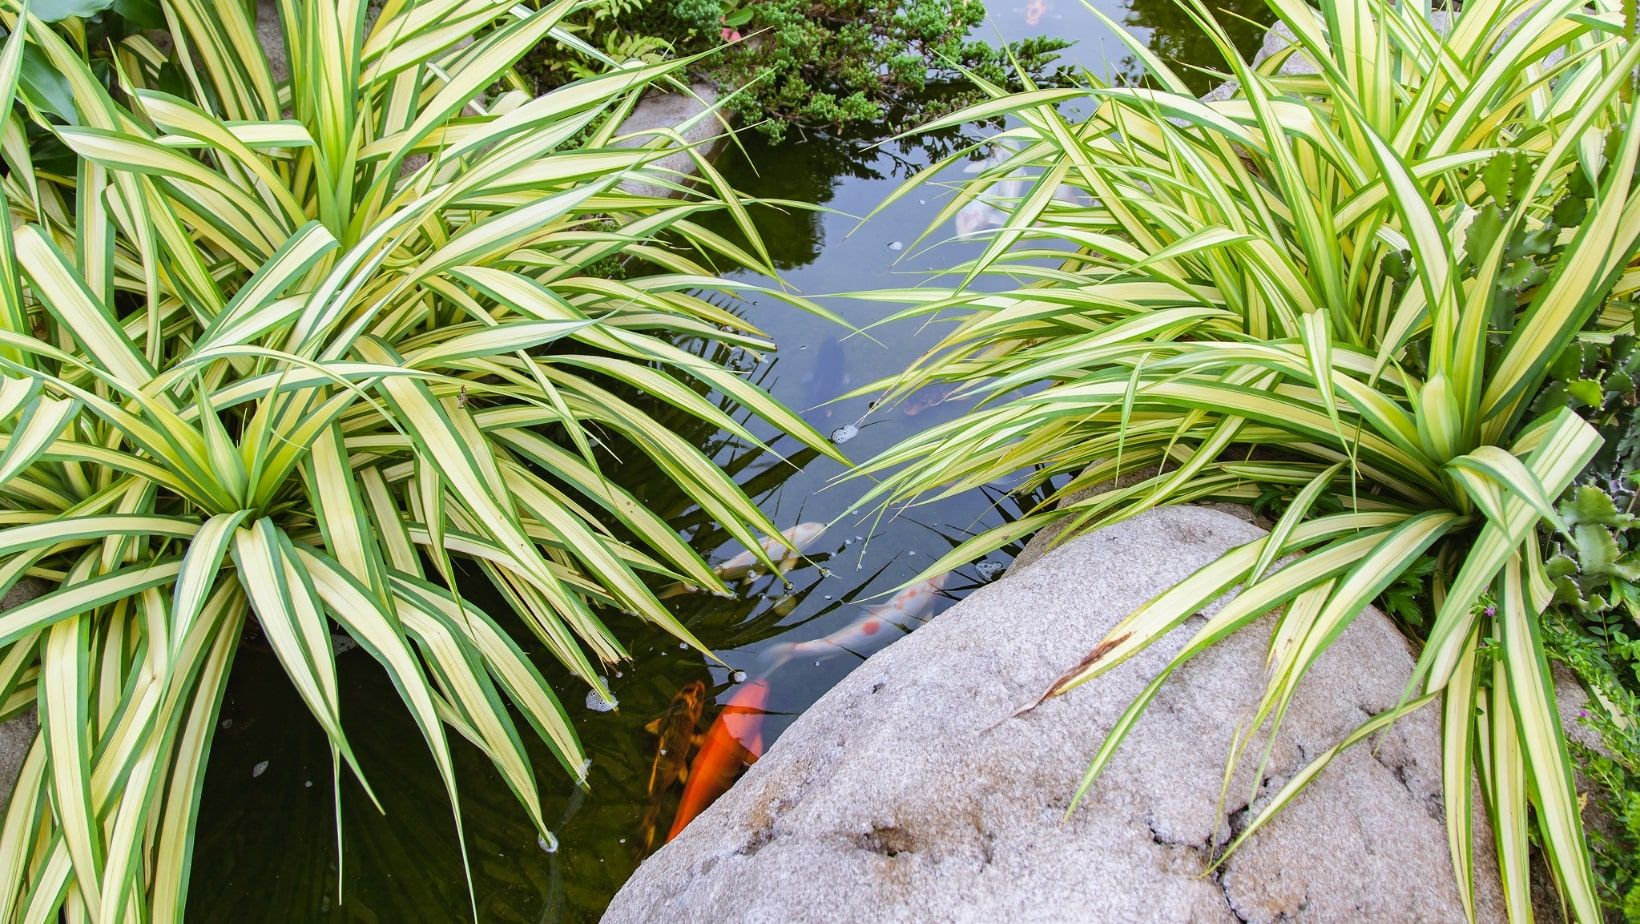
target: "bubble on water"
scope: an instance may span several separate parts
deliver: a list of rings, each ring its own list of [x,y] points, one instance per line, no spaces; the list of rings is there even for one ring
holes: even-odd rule
[[[915,556],[919,553],[914,549],[911,549],[906,553],[910,556]]]
[[[220,726],[223,729],[227,729],[231,728],[233,724],[233,720],[230,718],[226,718],[221,721]]]
[[[591,689],[586,696],[586,704],[589,709],[596,712],[609,712],[618,707],[618,700],[612,695],[606,701],[597,689]],[[607,678],[600,676],[598,681],[602,685],[607,685]]]
[[[831,434],[831,438],[834,443],[841,444],[847,442],[853,438],[858,434],[858,427],[852,424],[849,424],[833,430]]]
[[[265,773],[269,766],[269,761],[263,760],[255,764],[252,769],[251,774],[253,778],[258,778]]]
[[[663,747],[659,749],[659,756],[665,756],[669,753],[668,749]]]
[[[833,595],[829,594],[824,595],[824,600],[829,600],[833,599]]]
[[[864,537],[859,535],[854,536],[854,541],[859,542],[864,541]]]
[[[688,647],[687,643],[680,642],[678,645],[679,649],[687,650]]]
[[[821,661],[819,660],[815,660],[812,662],[814,667],[821,667]]]
[[[592,759],[589,757],[583,760],[578,770],[578,776],[580,780],[585,781],[592,764]]]
[[[854,542],[854,538],[847,538],[843,541],[845,546],[851,546]]]
[[[807,344],[804,344],[799,346],[799,350],[805,350],[809,349]]]
[[[894,252],[902,251],[904,246],[903,242],[895,240],[888,245],[888,249]]]
[[[313,784],[311,780],[307,780],[303,782],[305,788],[311,788]]]
[[[550,831],[543,834],[539,834],[536,842],[539,849],[549,854],[556,853],[558,849],[558,840]]]
[[[613,676],[618,679],[624,676],[621,671],[615,671]]]
[[[747,672],[743,670],[734,670],[731,674],[731,680],[736,683],[744,682],[747,678]]]
[[[623,838],[619,838],[619,843],[621,844],[625,844],[626,842],[626,838],[622,837]]]

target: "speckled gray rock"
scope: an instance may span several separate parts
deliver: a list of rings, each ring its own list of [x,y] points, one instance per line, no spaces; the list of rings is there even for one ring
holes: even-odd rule
[[[0,724],[0,807],[7,803],[28,750],[34,741],[37,724],[34,712],[31,710]],[[48,589],[48,585],[32,578],[25,578],[12,588],[0,601],[0,612],[5,612],[40,595]]]
[[[617,145],[636,146],[655,138],[655,130],[668,129],[678,133],[684,143],[709,160],[717,155],[728,138],[730,127],[724,115],[713,109],[720,97],[716,87],[706,82],[696,82],[689,88],[689,92],[647,93],[620,126],[620,134],[629,138]],[[644,167],[645,172],[672,184],[688,182],[696,175],[696,162],[688,151],[681,150]],[[637,195],[666,196],[674,194],[674,190],[661,182],[649,182],[633,179],[620,184],[627,191]]]
[[[1018,718],[1013,714],[1097,642],[1109,625],[1227,548],[1259,536],[1259,528],[1221,511],[1173,506],[1074,540],[969,597],[916,633],[875,655],[807,711],[729,793],[641,867],[610,906],[605,922],[848,921],[1461,921],[1449,870],[1439,796],[1437,715],[1428,709],[1335,761],[1305,795],[1212,873],[1209,865],[1247,815],[1249,797],[1264,798],[1307,761],[1371,715],[1395,704],[1412,662],[1406,645],[1386,619],[1370,611],[1357,620],[1314,667],[1287,719],[1261,780],[1247,760],[1219,804],[1222,768],[1232,731],[1259,694],[1268,622],[1252,626],[1177,672],[1079,810],[1065,819],[1063,810],[1099,742],[1129,701],[1183,643],[1191,625],[1114,672]],[[1500,901],[1486,833],[1477,832],[1481,919],[1499,918]]]
[[[255,25],[258,40],[264,50],[271,73],[276,82],[283,82],[289,78],[288,54],[283,41],[283,34],[280,22],[277,0],[257,0]]]
[[[1290,28],[1284,22],[1276,22],[1266,32],[1258,49],[1250,63],[1255,67],[1274,55],[1285,51],[1297,43]],[[1283,76],[1301,76],[1319,73],[1319,68],[1300,51],[1290,55],[1281,63],[1278,73]],[[1203,101],[1214,102],[1227,100],[1233,97],[1238,85],[1236,80],[1230,80],[1216,86],[1202,96]]]
[[[1061,543],[1061,537],[1071,521],[1063,518],[1036,531],[1009,567],[1014,570],[1019,570],[1037,561]],[[1126,487],[1156,474],[1156,468],[1147,468],[1128,473],[1118,478],[1102,482],[1070,495],[1061,500],[1061,506],[1070,505],[1105,491]],[[1234,503],[1199,503],[1197,507],[1221,511],[1244,521],[1267,529],[1271,524],[1255,514],[1250,507]]]

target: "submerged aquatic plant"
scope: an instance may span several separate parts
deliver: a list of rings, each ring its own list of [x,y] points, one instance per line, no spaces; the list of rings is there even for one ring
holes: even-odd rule
[[[1465,2],[1437,31],[1427,6],[1369,0],[1269,1],[1294,38],[1291,47],[1254,68],[1244,65],[1199,3],[1190,11],[1224,54],[1236,86],[1222,99],[1203,100],[1137,40],[1125,39],[1151,72],[1148,86],[1004,93],[949,120],[1010,115],[1012,154],[960,189],[941,221],[1019,170],[1036,175],[978,257],[957,269],[961,285],[872,294],[913,304],[902,315],[953,322],[942,342],[889,385],[891,401],[935,382],[958,383],[982,405],[884,452],[859,470],[880,479],[863,502],[902,503],[991,483],[1025,468],[1072,476],[1047,506],[966,543],[924,572],[936,574],[1052,523],[1078,530],[1130,518],[1163,503],[1281,499],[1269,537],[1236,548],[1128,616],[1044,695],[1061,695],[1124,662],[1238,585],[1241,594],[1208,620],[1115,725],[1088,772],[1085,793],[1171,673],[1223,637],[1275,611],[1267,688],[1248,727],[1278,726],[1306,670],[1368,605],[1408,573],[1429,571],[1421,649],[1404,703],[1372,719],[1288,784],[1239,836],[1250,837],[1337,753],[1411,710],[1437,701],[1444,717],[1444,789],[1452,859],[1466,908],[1473,914],[1471,786],[1478,779],[1489,808],[1510,916],[1530,919],[1528,844],[1536,837],[1572,914],[1585,921],[1600,915],[1538,618],[1556,594],[1543,539],[1569,526],[1554,503],[1597,452],[1600,436],[1564,402],[1532,411],[1557,356],[1577,337],[1633,328],[1634,255],[1640,240],[1640,110],[1631,90],[1640,47],[1627,39],[1617,3]],[[1086,121],[1068,122],[1054,107],[1076,97],[1098,104]],[[1315,64],[1314,74],[1283,76],[1280,67],[1295,53]],[[981,292],[967,284],[984,275],[1005,279],[1003,291]],[[948,165],[939,163],[896,194],[901,196]],[[1232,760],[1240,759],[1255,735],[1240,733]]]
[[[598,609],[628,610],[697,645],[654,596],[649,578],[724,589],[707,564],[625,486],[612,460],[644,457],[747,548],[777,529],[708,457],[622,396],[637,391],[762,446],[702,390],[714,388],[816,452],[841,457],[796,415],[729,369],[672,345],[674,336],[770,346],[748,323],[691,292],[735,287],[704,270],[689,251],[761,270],[769,264],[735,193],[704,163],[705,192],[655,198],[622,185],[631,176],[669,183],[654,161],[674,149],[670,135],[620,140],[618,128],[643,88],[687,63],[623,67],[538,97],[489,92],[517,58],[551,37],[578,0],[561,0],[533,11],[487,1],[279,3],[289,80],[273,78],[245,4],[165,0],[170,51],[136,32],[92,67],[77,22],[51,23],[6,3],[0,77],[6,172],[0,226],[0,586],[32,574],[59,586],[0,616],[0,696],[7,717],[36,704],[40,723],[0,830],[0,919],[181,920],[197,809],[218,708],[242,633],[253,619],[331,743],[334,782],[356,764],[340,710],[332,633],[348,635],[386,670],[425,739],[454,808],[451,731],[486,753],[545,839],[549,837],[521,727],[542,739],[573,778],[584,779],[586,757],[558,700],[515,636],[461,594],[457,573],[483,573],[542,648],[606,697],[596,664],[626,656]],[[711,210],[728,209],[753,243],[745,249],[695,224]],[[632,259],[618,281],[589,270],[618,255]]]

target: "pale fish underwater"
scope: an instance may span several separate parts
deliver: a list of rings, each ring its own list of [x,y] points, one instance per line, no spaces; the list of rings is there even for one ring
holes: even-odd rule
[[[944,588],[947,576],[941,575],[917,583],[899,592],[885,604],[865,607],[864,615],[853,623],[820,638],[799,642],[780,643],[766,649],[762,656],[767,672],[796,657],[811,656],[826,656],[842,652],[860,655],[884,643],[889,637],[885,630],[895,627],[906,633],[928,619],[927,614]]]

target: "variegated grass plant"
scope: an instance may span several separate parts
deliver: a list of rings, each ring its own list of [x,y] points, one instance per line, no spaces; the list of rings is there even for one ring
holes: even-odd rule
[[[1284,507],[1268,537],[1234,549],[1130,615],[1045,694],[1061,695],[1122,663],[1238,585],[1241,594],[1206,622],[1107,736],[1077,797],[1086,792],[1171,673],[1218,640],[1275,611],[1265,695],[1236,738],[1235,763],[1263,726],[1278,726],[1304,673],[1363,609],[1400,577],[1433,556],[1429,620],[1403,704],[1365,723],[1340,749],[1435,699],[1444,718],[1444,784],[1452,862],[1472,916],[1472,780],[1486,795],[1510,916],[1529,920],[1528,843],[1536,832],[1571,914],[1587,922],[1600,918],[1573,783],[1537,622],[1552,595],[1540,538],[1560,526],[1554,503],[1596,450],[1598,435],[1572,411],[1538,414],[1532,405],[1551,363],[1573,338],[1632,325],[1640,203],[1635,181],[1640,113],[1630,89],[1640,55],[1614,2],[1473,0],[1454,13],[1378,0],[1270,1],[1295,46],[1253,68],[1243,65],[1201,5],[1192,10],[1225,54],[1237,89],[1223,101],[1201,101],[1138,41],[1127,44],[1150,71],[1150,85],[1003,94],[946,122],[1009,115],[1014,153],[960,188],[941,221],[1002,178],[1033,174],[1007,221],[952,285],[873,294],[910,305],[901,314],[953,325],[940,344],[889,385],[889,401],[935,382],[957,383],[987,401],[890,449],[861,468],[878,479],[866,503],[902,503],[969,489],[1037,465],[1027,486],[1069,475],[1053,504],[964,544],[927,570],[935,574],[1052,523],[1078,530],[1126,519],[1162,504],[1280,496]],[[1251,836],[1338,752],[1335,748],[1293,779],[1239,838]],[[1081,97],[1098,107],[1084,122],[1065,119],[1055,105]],[[1279,67],[1294,52],[1318,65],[1312,76],[1281,76]],[[982,292],[968,284],[981,275],[1003,278],[1002,291]],[[931,181],[939,163],[895,194]]]
[[[655,198],[621,185],[634,174],[672,183],[653,163],[678,143],[667,133],[615,144],[639,92],[684,64],[624,65],[535,99],[506,87],[512,61],[553,35],[575,0],[533,10],[484,0],[280,2],[289,80],[275,81],[243,3],[164,0],[169,49],[138,33],[90,68],[81,30],[0,5],[7,37],[0,63],[5,173],[0,247],[0,587],[34,575],[56,587],[0,616],[0,699],[8,716],[37,705],[39,727],[0,830],[0,920],[181,920],[196,816],[217,709],[244,629],[254,620],[330,741],[337,792],[343,764],[359,774],[339,707],[332,632],[346,633],[386,669],[425,738],[454,805],[451,732],[484,751],[547,838],[524,734],[537,735],[577,781],[587,759],[555,694],[504,624],[461,597],[455,560],[483,571],[543,649],[604,696],[598,666],[627,654],[598,611],[630,611],[697,645],[649,589],[675,580],[723,590],[704,560],[621,482],[620,459],[645,456],[747,548],[778,530],[712,461],[632,402],[639,393],[757,442],[702,392],[714,388],[819,453],[838,453],[798,417],[732,372],[672,343],[704,337],[757,349],[770,346],[749,324],[691,292],[733,289],[698,261],[770,269],[735,193],[702,161],[707,191]],[[754,243],[747,251],[694,222],[727,208]],[[588,270],[615,257],[630,259],[619,281]]]

